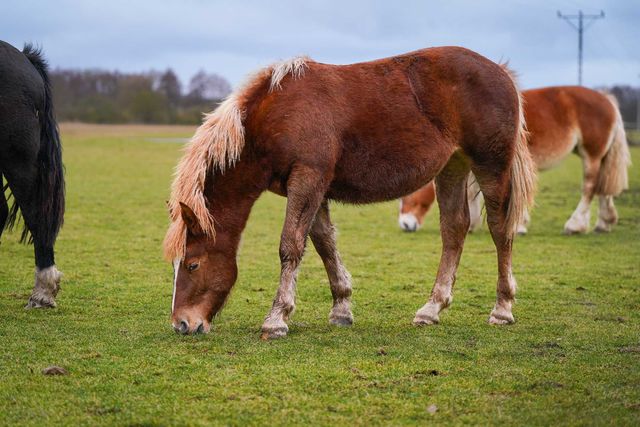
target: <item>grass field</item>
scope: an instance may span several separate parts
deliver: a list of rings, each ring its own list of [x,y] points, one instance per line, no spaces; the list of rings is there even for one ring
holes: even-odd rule
[[[516,241],[514,266],[519,285],[515,326],[493,327],[486,323],[495,298],[496,266],[494,249],[486,229],[468,237],[458,275],[454,304],[435,327],[416,328],[410,324],[416,310],[427,300],[438,263],[440,244],[436,213],[430,214],[425,228],[415,234],[403,234],[396,225],[397,202],[361,207],[334,205],[331,212],[340,231],[338,246],[354,280],[354,327],[337,330],[327,322],[331,301],[328,282],[319,258],[310,245],[299,278],[297,308],[286,339],[268,342],[259,341],[259,327],[271,304],[279,274],[278,245],[285,200],[266,193],[254,207],[239,255],[239,280],[229,302],[209,335],[184,337],[173,333],[169,321],[173,269],[162,260],[160,245],[168,222],[165,207],[172,169],[180,154],[179,139],[191,135],[192,128],[107,127],[68,125],[63,127],[68,195],[66,222],[57,245],[57,263],[65,275],[56,310],[23,311],[33,280],[32,248],[17,244],[18,233],[4,235],[0,255],[0,425],[244,425],[249,424],[294,425],[500,424],[639,425],[640,417],[640,167],[631,168],[631,189],[616,200],[621,222],[610,235],[562,236],[562,226],[578,202],[580,161],[572,156],[559,168],[543,174],[529,235]],[[63,366],[69,375],[47,377],[40,372],[49,365]],[[640,148],[631,149],[635,164],[640,166]]]

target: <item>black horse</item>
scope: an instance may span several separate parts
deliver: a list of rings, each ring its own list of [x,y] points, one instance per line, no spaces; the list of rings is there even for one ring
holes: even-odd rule
[[[22,52],[0,40],[0,188],[0,236],[4,229],[10,229],[15,225],[20,211],[25,222],[20,241],[34,243],[36,265],[35,284],[26,308],[45,307],[55,307],[55,297],[59,289],[60,273],[54,264],[54,244],[63,221],[65,201],[65,189],[59,132],[54,114],[47,64],[40,50],[27,43]],[[14,198],[12,206],[7,203],[7,195]]]

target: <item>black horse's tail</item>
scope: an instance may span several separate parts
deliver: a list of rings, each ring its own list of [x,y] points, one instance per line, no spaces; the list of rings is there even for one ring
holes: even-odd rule
[[[35,226],[38,230],[32,230],[32,234],[37,234],[41,244],[52,247],[63,223],[65,203],[64,167],[62,161],[62,152],[58,126],[54,114],[51,85],[48,73],[48,65],[40,49],[35,47],[30,44],[26,44],[22,52],[26,56],[42,78],[44,85],[44,103],[38,109],[40,124],[40,147],[38,155],[38,175],[35,205],[38,212],[39,221]],[[21,242],[32,241],[33,237],[30,237],[26,225],[21,237]],[[13,205],[10,217],[14,221],[17,214],[17,204]]]

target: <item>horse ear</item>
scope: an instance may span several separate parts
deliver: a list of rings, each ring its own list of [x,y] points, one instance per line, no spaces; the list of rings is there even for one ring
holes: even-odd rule
[[[192,235],[196,236],[202,234],[202,229],[196,216],[192,209],[184,203],[180,202],[181,212],[181,216],[183,220],[186,225],[188,230]]]

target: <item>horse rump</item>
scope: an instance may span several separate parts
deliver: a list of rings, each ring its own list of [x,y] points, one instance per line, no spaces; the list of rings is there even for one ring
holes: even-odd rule
[[[39,120],[40,132],[40,143],[37,158],[37,174],[34,206],[37,213],[36,230],[30,230],[25,224],[19,241],[32,243],[34,234],[38,236],[39,244],[52,247],[63,222],[65,206],[65,193],[64,172],[59,131],[54,112],[51,85],[48,72],[48,65],[40,48],[36,48],[31,44],[25,44],[22,52],[36,70],[42,79],[44,96],[42,105],[36,105]],[[12,229],[18,220],[19,212],[19,206],[14,197],[5,224],[0,224],[5,229]],[[4,193],[12,196],[7,182],[2,189]]]

